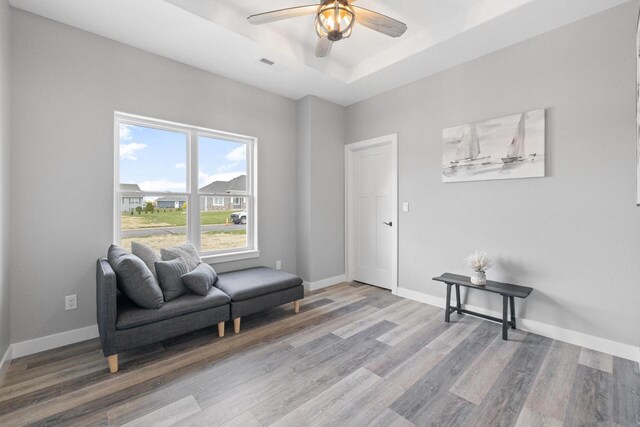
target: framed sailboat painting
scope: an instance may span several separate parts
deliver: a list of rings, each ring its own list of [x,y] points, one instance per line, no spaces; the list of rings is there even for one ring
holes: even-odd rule
[[[545,177],[545,109],[540,109],[444,129],[442,134],[443,146],[442,178],[443,182],[455,182],[538,177]]]

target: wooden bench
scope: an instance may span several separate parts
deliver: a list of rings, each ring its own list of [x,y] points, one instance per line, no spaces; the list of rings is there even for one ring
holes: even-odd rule
[[[432,279],[447,284],[447,290],[445,314],[445,321],[450,323],[450,314],[456,312],[459,314],[466,313],[486,319],[502,323],[502,336],[503,340],[508,340],[508,328],[516,329],[515,305],[515,298],[526,298],[534,290],[531,288],[512,284],[493,281],[487,281],[486,285],[482,286],[472,284],[469,277],[450,273],[445,273],[440,276]],[[503,315],[502,319],[461,308],[460,286],[475,289],[482,291],[500,294],[503,298]],[[451,286],[455,286],[457,302],[456,307],[451,307]],[[508,309],[510,305],[510,321],[508,317]]]

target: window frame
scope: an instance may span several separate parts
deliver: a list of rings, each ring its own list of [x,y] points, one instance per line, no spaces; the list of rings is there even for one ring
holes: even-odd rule
[[[259,257],[258,240],[258,228],[257,147],[258,139],[254,137],[174,122],[114,111],[114,147],[113,238],[117,245],[121,243],[121,205],[123,197],[145,197],[182,196],[187,198],[187,212],[186,241],[192,243],[204,262],[227,262]],[[139,126],[186,134],[186,165],[185,170],[186,192],[144,192],[134,194],[120,191],[120,141],[119,130],[121,124]],[[199,168],[198,150],[200,137],[205,137],[246,144],[247,170],[247,192],[234,192],[222,194],[214,193],[200,193],[198,172]],[[202,252],[201,247],[201,197],[241,197],[247,199],[246,213],[249,219],[247,223],[247,247]]]

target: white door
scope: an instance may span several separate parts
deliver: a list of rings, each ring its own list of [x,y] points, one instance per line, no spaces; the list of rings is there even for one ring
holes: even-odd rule
[[[396,208],[397,204],[395,166],[395,135],[347,146],[347,207],[348,215],[347,258],[349,279],[366,283],[389,289],[395,292],[397,272],[397,217]]]

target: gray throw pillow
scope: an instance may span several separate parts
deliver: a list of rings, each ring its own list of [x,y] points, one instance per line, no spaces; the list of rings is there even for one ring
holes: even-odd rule
[[[209,264],[204,263],[200,263],[195,269],[188,273],[181,276],[184,285],[185,285],[194,293],[205,297],[213,285],[218,279],[217,273],[215,271]]]
[[[157,275],[155,267],[155,262],[162,261],[161,255],[150,247],[140,243],[133,241],[131,244],[132,253],[141,259],[147,266],[157,280]]]
[[[201,260],[194,247],[189,243],[185,244],[170,248],[161,249],[161,256],[163,261],[173,260],[178,258],[182,259],[186,266],[188,271],[192,271],[201,261]]]
[[[138,305],[144,308],[160,308],[163,304],[163,295],[157,281],[149,269],[141,259],[126,250],[115,245],[111,245],[108,252],[108,260],[113,269],[116,274],[120,290],[131,300]]]
[[[188,273],[185,263],[179,258],[168,261],[160,261],[155,263],[157,273],[165,301],[170,301],[188,292],[189,290],[183,283],[181,277],[182,276]]]

